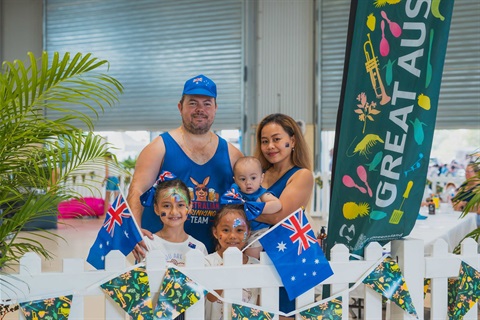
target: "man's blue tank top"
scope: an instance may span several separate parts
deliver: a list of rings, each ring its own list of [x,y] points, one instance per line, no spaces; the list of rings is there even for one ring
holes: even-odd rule
[[[228,152],[228,143],[220,137],[218,146],[214,155],[207,163],[200,165],[194,162],[188,157],[177,143],[168,132],[161,134],[165,147],[165,155],[163,164],[158,174],[164,170],[172,172],[187,185],[190,191],[190,196],[192,200],[192,209],[185,223],[185,232],[205,244],[209,253],[215,252],[212,230],[213,222],[217,212],[220,210],[220,197],[230,186],[233,182],[233,173]],[[144,208],[142,219],[142,227],[153,232],[159,231],[163,225],[160,219],[155,213],[152,206]]]

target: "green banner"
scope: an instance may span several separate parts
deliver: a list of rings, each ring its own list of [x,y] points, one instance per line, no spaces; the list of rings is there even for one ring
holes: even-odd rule
[[[370,242],[378,241],[382,244],[408,235],[415,224],[424,191],[437,110],[441,80],[454,0],[397,0],[393,1],[369,0],[352,0],[344,73],[337,123],[332,174],[332,188],[328,227],[327,245],[330,249],[337,243],[345,244],[353,254],[363,255],[363,248]]]

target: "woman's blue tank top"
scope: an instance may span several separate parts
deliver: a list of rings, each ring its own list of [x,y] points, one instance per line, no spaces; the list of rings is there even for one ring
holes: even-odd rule
[[[188,216],[184,227],[187,234],[204,243],[209,253],[214,252],[214,244],[212,232],[213,221],[220,208],[219,198],[228,189],[233,182],[233,173],[228,152],[228,144],[223,138],[219,137],[219,143],[216,151],[214,155],[207,163],[200,165],[190,159],[168,132],[161,134],[165,147],[165,155],[163,163],[159,173],[163,170],[171,171],[188,186],[190,193],[192,210]],[[144,208],[142,219],[142,227],[153,232],[159,231],[162,227],[162,223],[159,217],[155,214],[152,206]]]

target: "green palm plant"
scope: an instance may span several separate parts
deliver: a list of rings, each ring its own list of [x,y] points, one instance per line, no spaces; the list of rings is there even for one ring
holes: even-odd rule
[[[468,213],[475,212],[480,215],[480,203],[480,157],[478,153],[473,155],[475,158],[472,164],[476,169],[475,175],[469,178],[459,189],[456,195],[452,199],[452,203],[456,204],[463,201],[467,201],[465,199],[469,198],[464,207],[462,211],[461,218],[465,217]],[[465,238],[472,238],[478,242],[480,238],[480,229],[477,225],[477,228],[465,236]],[[460,253],[460,244],[455,248],[454,253]],[[474,187],[469,187],[468,185],[472,186]]]
[[[109,146],[102,138],[93,133],[93,117],[86,114],[92,111],[97,116],[118,101],[119,94],[123,92],[123,87],[117,80],[105,73],[108,69],[108,62],[94,57],[90,54],[83,55],[78,53],[71,57],[68,52],[62,56],[55,52],[50,62],[48,54],[44,52],[39,60],[32,53],[28,53],[28,65],[21,61],[3,62],[0,77],[0,268],[6,268],[12,263],[17,263],[25,252],[35,252],[47,259],[51,256],[37,236],[52,240],[51,233],[40,233],[35,237],[28,237],[29,233],[20,233],[23,227],[32,220],[44,218],[57,214],[57,206],[60,201],[76,196],[75,192],[66,188],[63,182],[76,170],[95,165],[103,166]],[[45,118],[45,113],[54,109],[59,116],[55,119]],[[90,130],[84,131],[74,124],[81,123]]]

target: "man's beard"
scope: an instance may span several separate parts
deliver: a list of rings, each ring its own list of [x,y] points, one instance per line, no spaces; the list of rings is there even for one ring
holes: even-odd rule
[[[196,126],[191,123],[193,122],[188,122],[184,120],[182,120],[183,125],[186,131],[192,134],[199,135],[207,133],[210,129],[212,124],[211,123],[207,123],[203,124],[200,126]]]

